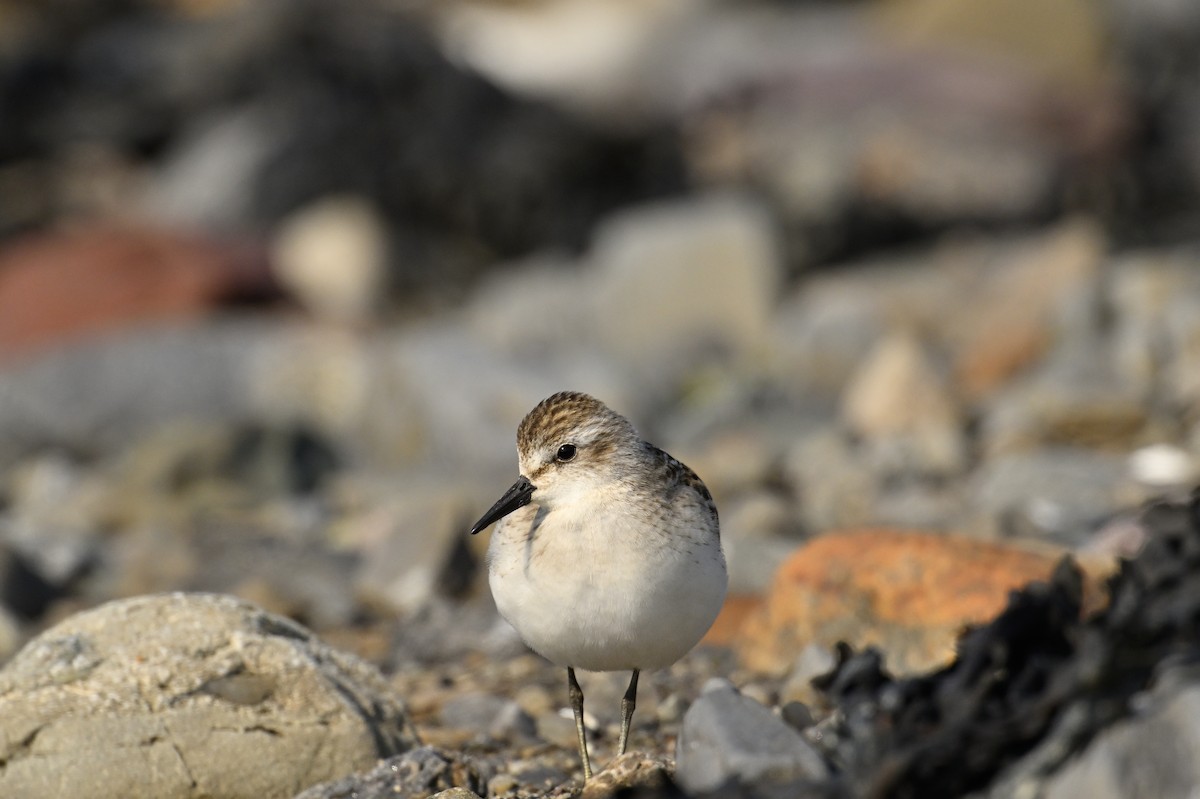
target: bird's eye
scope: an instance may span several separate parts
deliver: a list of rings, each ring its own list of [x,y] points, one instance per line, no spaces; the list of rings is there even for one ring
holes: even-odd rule
[[[557,450],[556,459],[560,462],[568,462],[574,459],[577,453],[577,449],[575,445],[571,444],[564,444]]]

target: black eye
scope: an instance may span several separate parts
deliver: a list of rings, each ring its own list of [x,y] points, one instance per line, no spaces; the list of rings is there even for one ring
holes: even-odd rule
[[[572,444],[564,444],[557,450],[556,459],[560,462],[567,462],[572,460],[576,457],[577,450],[576,446]]]

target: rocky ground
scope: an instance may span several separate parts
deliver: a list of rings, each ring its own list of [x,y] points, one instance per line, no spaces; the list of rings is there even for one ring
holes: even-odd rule
[[[1200,476],[1200,94],[1200,16],[1185,4],[978,1],[968,9],[927,0],[887,3],[455,2],[159,0],[67,4],[0,2],[0,796],[318,797],[887,796],[1063,797],[1188,796],[1195,792],[1198,514],[1192,492]],[[719,505],[731,595],[709,638],[673,668],[643,677],[629,754],[614,759],[624,675],[582,675],[596,779],[583,785],[562,671],[530,653],[494,610],[483,578],[486,537],[465,530],[515,477],[515,424],[539,399],[567,387],[596,394],[704,477]]]

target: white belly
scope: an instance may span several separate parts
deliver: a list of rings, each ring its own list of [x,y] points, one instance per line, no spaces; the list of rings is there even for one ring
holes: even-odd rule
[[[507,517],[493,533],[489,549],[489,583],[499,611],[534,650],[556,664],[592,671],[606,671],[662,668],[678,660],[700,640],[712,624],[724,600],[727,579],[718,536],[704,525],[704,518],[674,520],[680,529],[668,533],[630,516],[591,513],[588,518],[569,518],[559,510],[551,516],[532,504]]]

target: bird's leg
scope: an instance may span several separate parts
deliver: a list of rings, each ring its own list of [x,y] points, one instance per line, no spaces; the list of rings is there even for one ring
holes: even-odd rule
[[[582,690],[579,685],[572,667],[568,667],[568,679],[569,695],[576,724],[578,742],[581,759],[583,764],[585,781],[589,780],[592,775],[586,740],[583,716],[583,708],[584,698]]]
[[[622,701],[621,707],[622,711],[622,725],[620,734],[618,755],[623,755],[626,751],[632,715],[636,706],[636,699],[639,670],[633,669],[632,677]]]

